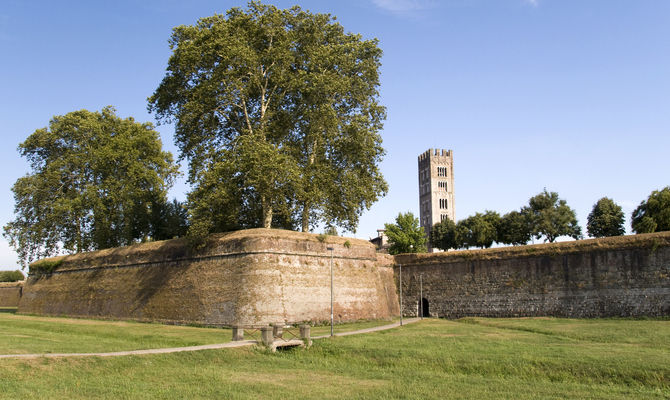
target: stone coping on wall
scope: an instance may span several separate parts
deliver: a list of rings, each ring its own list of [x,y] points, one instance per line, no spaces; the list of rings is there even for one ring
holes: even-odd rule
[[[328,247],[333,247],[332,256],[336,258],[374,261],[378,260],[374,245],[365,240],[359,239],[282,230],[258,228],[210,235],[203,247],[195,250],[190,247],[185,239],[176,239],[143,243],[127,246],[49,258],[37,261],[30,266],[37,266],[41,263],[56,265],[54,273],[115,267],[129,267],[170,262],[203,260],[215,258],[231,257],[254,254],[273,254],[320,257],[331,257]]]
[[[25,280],[21,281],[11,282],[0,282],[0,288],[5,287],[15,287],[24,286]]]
[[[663,246],[670,246],[670,231],[653,233],[571,241],[519,246],[472,250],[462,250],[434,253],[412,254],[400,254],[395,256],[395,264],[412,265],[447,264],[466,261],[503,259],[544,256],[555,256],[590,251],[620,250],[634,248],[648,248],[652,249]]]

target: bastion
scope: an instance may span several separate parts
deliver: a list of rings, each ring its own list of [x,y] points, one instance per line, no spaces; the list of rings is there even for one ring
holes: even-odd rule
[[[251,229],[211,236],[202,248],[193,251],[183,239],[145,243],[42,260],[30,266],[32,270],[55,268],[51,273],[32,274],[25,284],[18,308],[19,313],[123,319],[225,326],[238,325],[261,325],[280,322],[326,321],[330,319],[330,267],[332,261],[333,275],[334,316],[336,321],[389,318],[400,314],[390,257],[376,254],[374,246],[363,240],[271,229]]]

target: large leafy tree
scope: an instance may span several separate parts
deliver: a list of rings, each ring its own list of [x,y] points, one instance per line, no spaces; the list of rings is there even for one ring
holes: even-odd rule
[[[549,192],[545,189],[541,193],[529,199],[529,206],[522,208],[522,213],[527,215],[532,227],[531,233],[538,239],[544,237],[546,241],[553,242],[560,236],[569,236],[575,239],[581,238],[581,228],[578,224],[575,211],[567,205],[566,200],[560,199],[557,192]]]
[[[234,7],[225,14],[201,19],[195,26],[180,26],[174,29],[170,44],[172,51],[165,77],[149,101],[149,109],[163,122],[175,122],[175,139],[183,157],[189,161],[189,181],[195,186],[188,199],[193,214],[192,231],[201,233],[238,227],[264,226],[299,227],[306,231],[320,222],[354,231],[361,213],[387,191],[387,185],[377,167],[384,153],[379,134],[386,110],[378,104],[379,71],[381,54],[376,40],[363,40],[360,35],[347,33],[329,15],[313,14],[296,7],[286,10],[252,1],[246,10]]]
[[[496,212],[487,210],[485,213],[478,213],[463,220],[459,221],[456,227],[456,238],[460,246],[465,248],[472,247],[489,248],[497,238],[497,228],[500,222],[500,215]]]
[[[52,118],[48,128],[38,129],[19,145],[19,152],[30,161],[31,173],[18,179],[13,187],[16,218],[4,227],[4,234],[18,253],[21,262],[25,265],[35,259],[59,253],[62,249],[75,252],[125,245],[152,235],[155,218],[154,209],[166,202],[166,192],[177,172],[170,153],[162,151],[159,136],[150,123],[137,123],[132,118],[120,119],[112,107],[106,107],[101,112],[77,111]]]
[[[449,218],[446,218],[440,222],[435,224],[431,229],[430,234],[430,243],[432,247],[444,250],[455,249],[460,247],[457,237],[456,225],[454,221]]]
[[[385,224],[385,233],[388,238],[389,244],[389,254],[414,253],[427,252],[426,244],[427,240],[426,235],[423,229],[419,224],[419,220],[410,212],[406,213],[401,213],[396,217],[395,224]]]
[[[633,230],[637,233],[649,233],[663,231],[670,231],[670,185],[660,190],[656,190],[651,193],[646,201],[642,201],[638,207],[633,211],[631,224]]]
[[[498,228],[497,242],[501,243],[515,245],[526,245],[530,240],[532,235],[529,217],[526,213],[515,211],[512,211],[502,216]]]
[[[624,222],[625,218],[621,207],[611,199],[603,197],[596,203],[587,218],[587,231],[590,236],[595,237],[600,237],[619,236],[625,234]]]

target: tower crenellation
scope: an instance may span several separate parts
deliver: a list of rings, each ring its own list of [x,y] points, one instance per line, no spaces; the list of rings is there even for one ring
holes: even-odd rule
[[[433,225],[447,218],[455,221],[454,180],[453,157],[453,151],[444,149],[433,149],[431,148],[418,156],[419,199],[420,201],[420,224],[430,238],[430,231]]]

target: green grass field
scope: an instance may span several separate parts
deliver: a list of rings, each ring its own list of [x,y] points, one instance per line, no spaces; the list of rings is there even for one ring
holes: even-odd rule
[[[430,320],[383,332],[314,341],[312,348],[271,353],[259,347],[202,351],[185,353],[107,358],[0,359],[0,398],[66,398],[77,399],[100,398],[178,399],[189,398],[311,398],[318,399],[341,398],[455,398],[500,399],[563,398],[670,399],[670,320],[646,320],[490,319],[470,318],[456,321]],[[214,343],[230,340],[230,330],[24,316],[0,313],[0,353],[83,351],[107,351]],[[358,329],[359,324],[351,324],[347,329]]]

